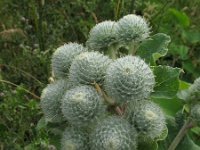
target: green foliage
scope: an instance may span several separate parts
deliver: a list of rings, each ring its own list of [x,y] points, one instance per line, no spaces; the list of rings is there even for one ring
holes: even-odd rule
[[[155,77],[156,84],[154,89],[155,91],[152,95],[152,97],[157,98],[170,98],[168,99],[175,97],[177,92],[179,88],[179,77],[181,70],[180,68],[172,68],[168,66],[155,66],[157,67],[153,67],[153,71],[156,78]]]
[[[20,150],[29,145],[31,140],[31,142],[35,149],[47,148],[49,144],[47,130],[43,128],[43,129],[37,131],[35,127],[37,124],[38,120],[41,116],[40,108],[39,104],[36,99],[30,99],[27,94],[22,88],[22,87],[26,87],[22,85],[17,88],[12,90],[11,92],[9,91],[11,88],[5,84],[0,84],[1,91],[0,104],[0,145],[5,149],[11,150],[12,149]],[[27,114],[28,111],[28,116]]]
[[[168,50],[167,45],[168,47],[169,42],[171,41],[169,36],[166,36],[168,35],[161,33],[159,33],[152,36],[148,39],[142,42],[139,47],[137,51],[137,55],[138,55],[142,58],[144,58],[147,63],[155,64],[156,61],[161,57],[165,56],[167,54]]]

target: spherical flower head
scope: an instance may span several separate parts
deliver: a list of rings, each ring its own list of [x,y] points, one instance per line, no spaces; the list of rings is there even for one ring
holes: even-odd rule
[[[116,60],[108,66],[106,73],[105,80],[105,90],[110,97],[118,103],[123,103],[127,101],[131,101],[142,100],[149,97],[150,93],[154,90],[153,89],[155,82],[154,76],[152,71],[148,65],[141,59],[139,57],[133,56],[126,56]]]
[[[161,135],[166,126],[165,117],[163,112],[160,107],[156,104],[152,102],[147,100],[142,100],[144,101],[141,101],[130,103],[129,107],[127,109],[128,115],[127,115],[131,124],[137,129],[139,136],[143,138],[144,139],[149,139],[153,140]]]
[[[89,135],[91,149],[94,150],[135,150],[137,146],[137,133],[135,129],[136,128],[131,127],[129,123],[125,120],[116,116],[111,116],[107,118],[99,122],[99,123],[92,132],[90,136]]]
[[[196,103],[198,104],[193,105],[191,109],[191,117],[195,120],[198,125],[200,125],[200,103]]]
[[[73,59],[82,52],[84,52],[87,50],[81,44],[73,43],[67,43],[69,44],[64,44],[64,45],[58,48],[57,49],[53,54],[51,62],[52,62],[52,71],[54,76],[59,79],[60,78],[67,78],[69,70],[70,67]]]
[[[116,35],[117,35],[116,32],[117,26],[116,22],[112,21],[105,21],[100,23],[99,23],[91,29],[88,40],[87,40],[86,44],[89,49],[96,50],[103,50],[103,49],[108,47],[115,43],[117,38]]]
[[[71,127],[67,127],[63,133],[61,141],[61,150],[87,150],[89,149],[88,144],[88,134],[84,131],[78,128]]]
[[[188,94],[186,99],[190,101],[191,102],[198,102],[196,101],[200,102],[200,77],[198,78],[197,78],[191,86],[190,86],[188,90]]]
[[[101,84],[104,80],[106,70],[108,65],[111,61],[108,57],[98,52],[84,52],[77,56],[72,63],[71,68],[70,66],[69,80],[76,85],[82,84],[86,85],[90,85],[94,83],[95,82]]]
[[[60,107],[61,107],[61,101],[62,97],[67,89],[69,88],[68,85],[67,81],[63,79],[59,80],[57,80],[57,81],[51,84],[50,84],[42,91],[40,104],[45,118],[46,122],[60,122],[64,120],[63,115],[62,115]]]
[[[118,28],[117,32],[118,36],[118,41],[123,44],[129,43],[132,42],[142,41],[148,37],[150,32],[150,29],[148,24],[145,19],[140,16],[138,16],[134,14],[129,14],[120,19],[117,23],[118,23]]]
[[[69,122],[70,123],[76,126],[82,127],[86,127],[92,125],[90,124],[95,124],[95,123],[101,116],[101,115],[105,113],[105,105],[103,104],[103,100],[101,96],[99,95],[94,87],[86,85],[82,86],[79,86],[69,90],[66,92],[62,100],[62,104],[61,109],[62,107],[62,112],[64,116]]]

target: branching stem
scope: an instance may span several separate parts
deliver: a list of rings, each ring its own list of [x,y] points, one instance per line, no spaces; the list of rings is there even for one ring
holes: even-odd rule
[[[109,105],[114,106],[115,106],[115,110],[119,116],[122,116],[123,114],[123,110],[118,106],[116,104],[111,98],[106,95],[104,91],[103,91],[99,85],[99,83],[98,85],[95,81],[94,84],[94,85],[98,93],[102,96],[103,96],[104,99]]]
[[[188,130],[194,126],[194,124],[190,118],[190,116],[188,119],[182,127],[177,135],[172,142],[168,149],[169,150],[175,150],[175,149],[180,142],[184,137],[188,131]]]
[[[103,91],[99,85],[99,83],[98,85],[95,81],[94,84],[94,85],[98,93],[103,96],[103,97],[107,103],[111,105],[115,105],[115,102],[104,93],[106,92]]]

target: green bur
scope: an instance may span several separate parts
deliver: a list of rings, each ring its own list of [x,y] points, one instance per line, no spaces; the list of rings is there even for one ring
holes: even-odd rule
[[[186,100],[188,100],[193,103],[194,102],[200,102],[200,77],[196,79],[193,84],[189,87],[188,92],[188,94]]]
[[[192,105],[191,112],[191,117],[195,120],[198,125],[200,125],[200,103],[195,104],[193,107]]]
[[[122,18],[117,22],[118,26],[117,35],[119,44],[120,43],[129,44],[129,43],[138,41],[142,41],[148,37],[149,35],[150,29],[148,25],[148,24],[145,19],[140,16],[134,15],[135,14],[130,14],[128,15],[127,15]]]
[[[153,73],[150,68],[143,60],[138,57],[134,56],[127,56],[118,59],[109,65],[109,66],[106,72],[105,83],[104,88],[105,86],[105,90],[110,97],[114,99],[117,103],[123,103],[127,101],[131,101],[142,100],[148,97],[153,90],[154,85],[155,81]]]
[[[62,96],[63,96],[66,90],[69,89],[69,86],[66,80],[62,79],[62,80],[55,81],[54,83],[48,85],[42,92],[41,96],[41,100],[40,104],[45,117],[46,122],[60,122],[64,119],[60,109]]]
[[[143,139],[149,139],[153,140],[161,135],[166,125],[165,118],[164,114],[161,109],[158,105],[150,101],[144,100],[145,101],[141,101],[130,103],[127,109],[127,115],[128,119],[133,126],[137,129],[139,136]]]
[[[67,43],[69,44],[65,44],[57,49],[54,53],[51,60],[52,64],[52,70],[55,77],[56,78],[67,78],[68,76],[69,69],[74,58],[82,52],[84,52],[87,50],[82,45],[75,43]]]
[[[119,117],[115,116],[110,116],[99,123],[91,134],[89,138],[90,140],[90,145],[92,150],[136,150],[137,144],[137,134],[135,129],[131,127],[129,123],[125,120]]]
[[[87,40],[86,44],[89,49],[96,50],[103,50],[103,48],[106,48],[110,46],[115,43],[117,38],[116,35],[117,27],[117,23],[113,21],[104,21],[100,23],[99,23],[91,29],[88,40]]]
[[[62,111],[64,115],[65,118],[72,124],[76,126],[86,127],[89,126],[97,121],[100,116],[105,114],[105,105],[103,104],[103,100],[102,98],[97,92],[94,87],[86,85],[82,86],[79,86],[67,91],[64,96],[62,100]]]
[[[63,135],[61,141],[61,150],[89,150],[88,143],[88,134],[80,129],[78,128],[71,127],[67,127],[63,133]]]
[[[69,80],[75,85],[83,84],[90,85],[94,83],[95,82],[100,84],[103,82],[105,75],[105,74],[107,67],[111,61],[108,57],[98,52],[84,52],[77,56],[72,63],[71,68],[70,66]]]

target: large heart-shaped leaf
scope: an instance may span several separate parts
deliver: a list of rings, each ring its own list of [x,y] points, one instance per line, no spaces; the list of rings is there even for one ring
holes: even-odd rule
[[[137,55],[138,55],[142,58],[148,63],[155,64],[155,61],[162,57],[166,55],[168,51],[168,49],[167,47],[171,40],[169,36],[165,34],[161,33],[159,33],[152,36],[148,39],[142,42],[139,47],[137,51]]]
[[[179,74],[181,73],[181,69],[179,68],[174,68],[167,66],[156,66],[152,67],[155,76],[156,84],[154,88],[154,92],[152,93],[151,97],[156,98],[161,98],[170,99],[175,97],[177,92],[178,92],[179,86]]]

